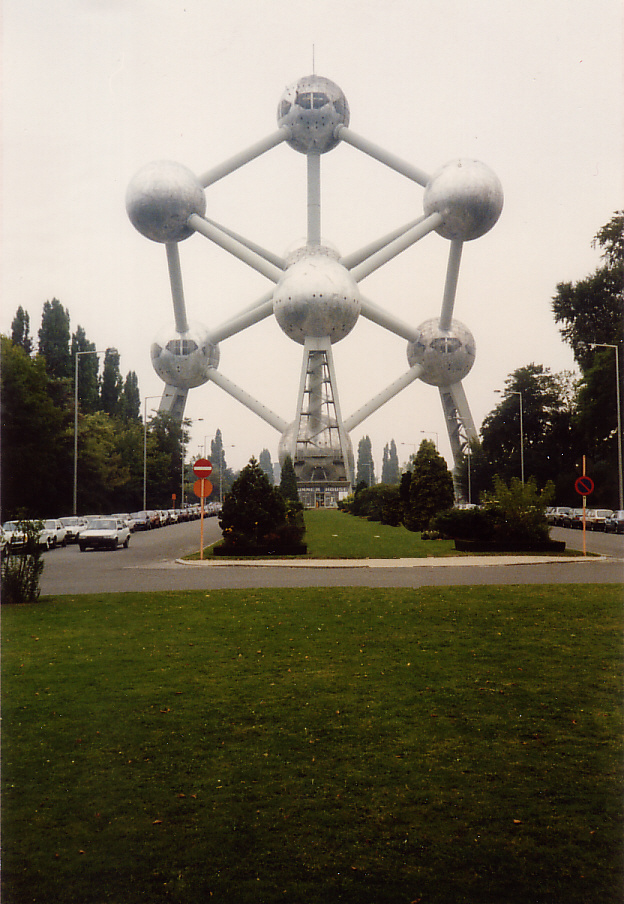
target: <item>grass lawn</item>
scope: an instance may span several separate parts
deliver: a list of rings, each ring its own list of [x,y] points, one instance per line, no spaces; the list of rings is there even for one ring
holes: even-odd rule
[[[528,586],[401,589],[298,589],[126,594],[47,598],[33,606],[3,607],[2,904],[201,903],[428,904],[622,904],[622,594],[620,586]]]

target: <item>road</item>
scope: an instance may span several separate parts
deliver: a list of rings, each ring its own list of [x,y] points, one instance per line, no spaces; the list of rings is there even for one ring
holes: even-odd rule
[[[68,595],[101,592],[111,592],[270,587],[333,586],[402,587],[463,585],[561,583],[620,583],[624,581],[624,537],[594,533],[587,533],[587,550],[609,558],[596,559],[591,557],[537,563],[526,557],[489,557],[406,560],[371,560],[347,565],[343,562],[280,564],[215,564],[211,562],[188,565],[176,563],[177,559],[200,548],[200,522],[196,521],[133,534],[128,550],[82,552],[74,545],[44,553],[45,567],[40,584],[43,595]],[[565,539],[571,549],[582,548],[582,533],[556,528],[550,534],[556,539]],[[221,537],[217,519],[211,518],[204,521],[204,538],[206,546]]]

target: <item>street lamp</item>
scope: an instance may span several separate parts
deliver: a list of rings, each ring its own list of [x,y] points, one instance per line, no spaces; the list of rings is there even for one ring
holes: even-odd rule
[[[144,431],[143,454],[143,510],[146,511],[147,483],[147,401],[161,397],[159,396],[144,397]]]
[[[437,451],[439,447],[438,436],[439,436],[437,432],[433,431],[427,431],[421,430],[420,433],[426,435],[434,435],[436,439],[435,438],[436,451]]]
[[[615,352],[616,384],[617,425],[618,448],[619,506],[620,510],[624,510],[624,491],[623,476],[622,453],[622,435],[621,412],[620,389],[619,364],[619,351],[618,346],[614,344],[598,343],[590,343],[592,347],[614,348]]]
[[[74,458],[73,481],[73,515],[77,515],[77,497],[78,453],[78,394],[79,372],[79,357],[82,355],[96,354],[96,355],[105,353],[109,351],[116,352],[117,350],[113,348],[103,350],[92,350],[78,351],[75,353],[74,410]]]
[[[523,421],[523,399],[521,391],[506,390],[507,395],[514,394],[519,396],[520,431],[520,448],[521,470],[521,477],[523,486],[525,482],[524,461],[524,444]],[[495,393],[501,393],[501,390],[494,390]]]

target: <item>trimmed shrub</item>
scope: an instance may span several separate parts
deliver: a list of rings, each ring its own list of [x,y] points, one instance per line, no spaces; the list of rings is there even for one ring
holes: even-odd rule
[[[1,569],[1,595],[3,604],[22,604],[35,602],[39,599],[40,593],[39,581],[44,567],[44,561],[39,543],[39,538],[42,527],[42,522],[22,521],[18,525],[18,529],[23,535],[23,539],[18,548],[8,546],[3,553]]]

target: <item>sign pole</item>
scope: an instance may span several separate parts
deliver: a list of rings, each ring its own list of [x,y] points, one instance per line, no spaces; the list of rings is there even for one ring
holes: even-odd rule
[[[582,517],[583,547],[583,555],[586,556],[586,496],[587,495],[583,494],[582,499],[582,505],[583,513]],[[586,457],[587,456],[583,455],[582,463],[583,469],[583,476],[586,477]]]
[[[205,479],[201,477],[201,518],[200,525],[201,523],[200,532],[200,560],[203,560],[204,546],[204,510],[205,488]]]

